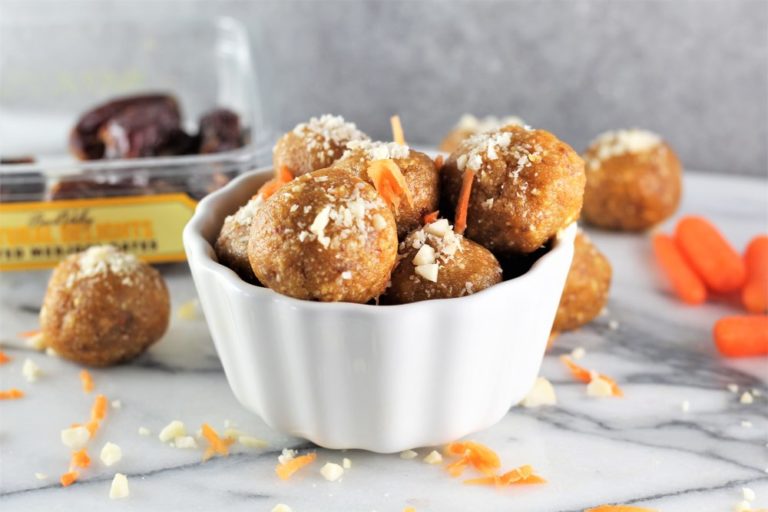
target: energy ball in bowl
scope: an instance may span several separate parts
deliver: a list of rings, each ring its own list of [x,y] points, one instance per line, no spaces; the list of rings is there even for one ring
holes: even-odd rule
[[[348,151],[331,167],[346,171],[376,186],[376,182],[369,171],[371,164],[375,162],[390,161],[394,163],[404,178],[407,197],[398,197],[398,202],[392,205],[397,225],[398,236],[402,238],[410,232],[420,226],[424,215],[437,210],[439,202],[439,171],[430,157],[423,153],[412,150],[408,146],[391,142],[354,141],[350,143]]]
[[[559,231],[577,219],[581,209],[585,178],[583,161],[572,148],[547,131],[511,125],[497,130],[473,135],[459,146],[458,150],[450,155],[441,172],[443,201],[449,210],[456,208],[465,177],[470,178],[472,184],[466,212],[466,236],[497,254],[530,253],[540,248]]]
[[[401,304],[433,299],[460,297],[474,293],[498,283],[502,280],[502,270],[500,264],[489,250],[454,232],[447,219],[440,219],[409,234],[400,245],[398,264],[391,277],[391,283],[383,302],[394,304]]]
[[[159,272],[130,254],[123,253],[111,246],[94,246],[83,252],[69,256],[55,268],[49,282],[40,315],[40,323],[45,343],[64,358],[92,366],[107,366],[127,361],[136,357],[161,338],[168,326],[170,313],[169,293]]]
[[[231,269],[245,281],[256,284],[257,280],[248,258],[248,245],[253,217],[256,211],[264,202],[261,194],[257,194],[233,214],[226,217],[214,246],[215,252],[219,262]]]
[[[381,294],[386,286],[397,256],[397,234],[394,218],[390,210],[372,186],[344,171],[328,169],[307,174],[284,185],[259,208],[254,215],[248,249],[249,259],[254,272],[261,283],[279,293],[302,299],[330,302],[350,302],[365,303]]]
[[[682,171],[680,162],[670,146],[657,135],[649,131],[633,129],[604,133],[594,140],[585,153],[587,181],[584,198],[583,216],[591,224],[604,228],[631,231],[644,230],[668,218],[676,211],[680,200],[682,184]]]
[[[575,239],[573,260],[567,278],[553,327],[554,332],[573,330],[591,321],[601,312],[607,301],[612,275],[612,268],[606,257],[600,252],[583,232],[579,232]]]
[[[273,164],[275,169],[279,169],[284,166],[296,177],[316,170],[325,169],[343,155],[349,142],[368,139],[367,135],[357,129],[356,125],[345,121],[343,117],[326,114],[318,118],[313,117],[308,122],[299,124],[291,131],[283,135],[277,142],[273,150]]]
[[[478,118],[470,114],[464,114],[454,127],[446,136],[441,143],[439,147],[440,151],[451,153],[457,150],[460,144],[469,137],[477,133],[500,129],[504,126],[509,125],[525,125],[524,121],[518,117],[514,116],[507,116],[500,118],[493,116],[487,116],[482,118]]]

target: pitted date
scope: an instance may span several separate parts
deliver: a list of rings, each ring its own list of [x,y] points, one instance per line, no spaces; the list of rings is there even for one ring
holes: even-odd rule
[[[223,108],[219,108],[211,111],[202,116],[200,120],[199,131],[200,147],[199,152],[203,154],[223,152],[239,148],[243,145],[243,136],[239,116],[230,110]]]

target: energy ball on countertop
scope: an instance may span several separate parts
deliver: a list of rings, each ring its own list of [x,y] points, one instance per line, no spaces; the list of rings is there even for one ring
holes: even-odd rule
[[[584,155],[587,179],[584,198],[583,216],[591,224],[605,228],[631,231],[644,230],[670,217],[678,209],[682,185],[682,171],[680,162],[670,146],[657,135],[649,131],[634,129],[604,133],[594,140]]]
[[[601,312],[607,302],[612,274],[612,268],[606,257],[600,252],[583,231],[576,235],[573,260],[566,281],[564,289],[554,322],[553,332],[573,330],[590,322]]]
[[[283,135],[277,142],[273,150],[273,163],[275,170],[285,166],[296,177],[310,172],[328,167],[343,155],[350,141],[367,140],[368,136],[359,130],[354,123],[346,122],[343,117],[326,114],[318,118],[313,117],[306,123],[299,124],[291,131]]]
[[[459,297],[477,292],[500,282],[502,278],[502,270],[498,262],[491,252],[461,235],[455,233],[446,219],[440,219],[409,234],[400,245],[398,264],[392,274],[391,283],[383,299],[387,303],[401,304],[433,299]]]
[[[357,177],[375,185],[374,181],[369,173],[371,162],[391,160],[399,169],[403,177],[412,203],[410,204],[405,197],[399,198],[399,203],[393,208],[397,225],[398,236],[402,238],[410,232],[420,226],[423,216],[437,209],[439,202],[439,171],[430,157],[423,153],[411,150],[408,146],[391,142],[354,141],[350,143],[348,151],[332,167],[350,172]]]
[[[464,114],[459,121],[443,140],[439,147],[440,151],[451,153],[457,150],[460,144],[469,137],[477,133],[500,129],[504,126],[509,125],[525,125],[524,121],[520,118],[515,116],[507,116],[500,118],[493,116],[487,116],[482,118],[478,118],[470,114]]]
[[[257,194],[233,214],[226,217],[214,247],[218,261],[231,269],[245,281],[256,284],[257,280],[248,258],[248,245],[253,217],[256,211],[264,202],[261,194]]]
[[[511,125],[497,130],[474,135],[462,143],[457,151],[451,154],[441,172],[443,201],[448,208],[456,208],[465,174],[471,170],[474,175],[468,204],[465,235],[497,254],[529,253],[538,249],[560,230],[578,218],[581,209],[585,178],[583,161],[572,148],[547,131]]]
[[[41,330],[46,344],[64,358],[92,366],[107,366],[127,361],[136,357],[161,338],[168,326],[170,313],[170,302],[168,290],[159,272],[130,254],[124,253],[111,246],[97,246],[65,258],[54,270],[49,282],[40,315]]]
[[[387,285],[397,254],[397,234],[394,218],[390,210],[372,186],[344,171],[327,169],[307,174],[284,185],[257,210],[254,216],[248,248],[249,259],[254,272],[260,282],[277,292],[297,298],[329,302],[336,301],[364,303],[380,295]]]

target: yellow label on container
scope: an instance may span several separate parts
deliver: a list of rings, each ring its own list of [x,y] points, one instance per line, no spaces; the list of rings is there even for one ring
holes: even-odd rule
[[[145,196],[85,199],[38,202],[0,204],[0,271],[13,270],[25,270],[52,267],[67,255],[84,250],[89,246],[101,244],[112,244],[149,262],[183,261],[185,257],[182,241],[182,230],[194,212],[196,202],[183,193]]]

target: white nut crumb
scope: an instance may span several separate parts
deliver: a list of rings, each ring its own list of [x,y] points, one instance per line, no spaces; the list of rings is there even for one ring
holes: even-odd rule
[[[415,274],[429,281],[433,282],[437,282],[438,278],[438,272],[439,268],[438,264],[434,263],[432,264],[428,264],[420,265],[416,266],[414,270]]]
[[[341,278],[344,280],[350,280],[352,277],[352,272],[350,271],[344,271],[343,273],[342,271]]]
[[[424,230],[428,233],[438,237],[442,237],[449,231],[450,227],[449,221],[446,219],[440,219],[425,226]]]
[[[550,381],[543,377],[538,377],[534,383],[533,387],[522,401],[521,404],[527,408],[534,408],[546,405],[555,405],[557,402],[555,391]]]
[[[37,480],[46,480],[48,477],[48,475],[44,473],[39,472],[35,472],[34,475]]]
[[[425,463],[435,465],[442,463],[443,459],[441,454],[435,450],[432,450],[423,460]]]
[[[689,412],[690,408],[690,402],[687,400],[683,400],[681,404],[681,410],[684,412]]]
[[[174,443],[176,448],[183,449],[198,449],[198,444],[194,437],[190,436],[181,436],[174,439]]]
[[[22,368],[22,374],[27,381],[31,383],[37,381],[42,374],[40,367],[30,359],[25,359]]]
[[[572,350],[571,355],[571,356],[574,360],[578,360],[584,358],[586,354],[586,350],[582,347],[577,347]]]
[[[422,265],[431,264],[435,263],[435,252],[434,248],[429,245],[425,243],[417,252],[412,260],[413,265],[416,266]]]
[[[278,504],[270,511],[273,512],[292,512],[292,509],[288,506],[284,504]]]
[[[746,428],[750,428],[753,426],[751,421],[747,420],[742,420],[740,424],[742,427]]]
[[[138,431],[139,435],[146,436],[150,436],[151,434],[150,430],[148,428],[141,426],[143,427],[139,427]]]
[[[268,446],[267,441],[250,436],[245,435],[241,435],[237,437],[239,443],[244,446],[250,448],[264,448]]]
[[[758,389],[753,388],[751,391],[751,394],[755,397],[760,397],[762,394],[762,392]]]
[[[608,324],[609,329],[613,330],[617,330],[619,327],[619,322],[615,320],[611,320]]]
[[[737,384],[733,383],[729,383],[726,387],[731,393],[736,393],[739,391],[739,387]]]
[[[352,463],[350,459],[348,458],[343,458],[342,463],[343,468],[345,469],[349,469],[352,467]]]
[[[110,488],[109,495],[109,499],[120,499],[128,497],[130,493],[128,485],[128,481],[126,475],[120,473],[116,473],[114,477]]]
[[[278,460],[280,464],[284,464],[295,458],[297,452],[295,450],[284,448],[282,451],[281,455],[278,456]]]
[[[745,392],[741,395],[740,399],[740,403],[743,404],[752,404],[754,400],[753,401],[753,396],[749,392]]]
[[[733,511],[736,512],[748,512],[752,511],[751,505],[748,501],[744,500],[741,501],[734,505]]]
[[[337,464],[328,462],[323,466],[320,470],[321,475],[328,481],[336,481],[343,475],[344,471],[343,467]]]
[[[38,351],[42,351],[46,349],[46,347],[43,333],[40,332],[26,339],[26,344],[31,348]]]
[[[177,420],[173,420],[173,421],[164,427],[159,434],[159,440],[164,443],[186,435],[186,429],[183,423]]]
[[[111,402],[111,405],[113,409],[120,409],[122,408],[122,404],[121,400],[117,399]]]
[[[116,463],[120,461],[122,457],[122,452],[121,448],[117,445],[108,441],[103,447],[100,453],[100,460],[107,466],[111,466]]]
[[[410,460],[415,458],[418,457],[418,453],[416,451],[412,450],[406,450],[400,453],[400,458],[403,459]]]
[[[45,350],[45,354],[50,357],[58,357],[58,353],[52,348],[51,347],[47,347]]]
[[[378,230],[382,230],[386,228],[387,226],[386,220],[385,220],[383,216],[377,213],[373,217],[373,223],[374,227]]]
[[[62,430],[60,435],[62,443],[74,451],[80,450],[82,448],[86,445],[90,437],[88,429],[82,426],[68,428]]]
[[[756,493],[750,488],[746,487],[742,487],[742,493],[744,500],[751,502],[755,500],[756,498]]]
[[[595,397],[608,397],[613,396],[613,393],[611,383],[601,377],[597,376],[596,378],[592,378],[587,387],[587,395]]]

